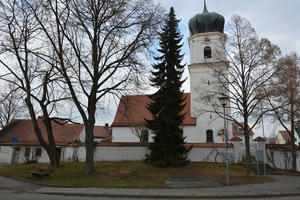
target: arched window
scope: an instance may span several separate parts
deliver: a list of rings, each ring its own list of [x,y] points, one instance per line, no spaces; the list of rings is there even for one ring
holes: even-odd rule
[[[204,49],[204,57],[205,59],[210,58],[212,57],[211,52],[211,48],[208,46],[207,45]]]
[[[207,143],[213,143],[214,142],[213,139],[213,131],[211,130],[207,130],[206,133],[207,139]]]

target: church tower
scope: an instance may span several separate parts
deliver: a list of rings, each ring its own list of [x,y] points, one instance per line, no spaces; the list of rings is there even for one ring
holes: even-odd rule
[[[202,13],[195,16],[189,20],[190,37],[188,39],[190,50],[190,64],[188,67],[190,75],[191,99],[191,116],[197,119],[197,133],[192,140],[196,142],[205,142],[224,143],[224,137],[223,131],[224,125],[224,119],[214,112],[214,109],[219,109],[218,111],[222,112],[221,107],[213,106],[214,105],[220,105],[217,98],[221,96],[220,87],[220,83],[216,72],[221,70],[226,73],[228,70],[228,66],[226,60],[226,53],[225,49],[226,39],[226,34],[224,34],[224,26],[225,20],[223,16],[213,12],[208,12],[205,0],[204,1],[204,8]],[[228,135],[230,139],[232,135],[231,123],[228,123]],[[228,95],[228,92],[223,92],[223,94]],[[230,113],[229,108],[226,113]]]

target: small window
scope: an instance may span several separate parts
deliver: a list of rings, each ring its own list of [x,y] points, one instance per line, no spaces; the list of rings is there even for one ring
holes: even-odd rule
[[[31,148],[27,148],[29,147],[25,148],[25,157],[29,157],[30,156]]]
[[[210,85],[210,81],[208,79],[208,85]]]
[[[42,153],[42,149],[41,148],[37,148],[36,151],[35,155],[36,157],[40,157]]]
[[[236,124],[235,129],[238,133],[243,133],[244,131],[243,127],[240,127],[238,124],[237,126]]]
[[[213,143],[214,142],[213,139],[213,131],[212,130],[208,130],[206,131],[207,139],[207,143]]]
[[[204,57],[205,59],[213,57],[211,55],[211,48],[208,46],[207,45],[204,49]]]

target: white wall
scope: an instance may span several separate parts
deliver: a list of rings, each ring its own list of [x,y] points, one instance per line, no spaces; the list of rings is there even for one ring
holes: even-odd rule
[[[194,35],[189,38],[190,54],[190,64],[209,62],[217,62],[222,60],[223,62],[225,59],[225,49],[224,47],[226,39],[226,35],[218,32],[214,32],[210,33],[202,33],[196,34]],[[204,56],[204,48],[207,46],[211,47],[212,53],[212,58],[210,59],[205,59]],[[209,42],[205,43],[205,38],[209,38],[210,40]]]
[[[78,142],[85,142],[85,135],[86,137],[85,127],[84,127],[81,132],[78,138]]]
[[[121,147],[97,147],[94,154],[94,160],[97,161],[141,161],[145,159],[145,155],[150,152],[148,150],[146,147],[139,147],[123,146]]]
[[[9,164],[11,163],[12,151],[12,147],[10,146],[0,146],[0,163],[3,164]]]
[[[291,170],[292,168],[292,156],[291,151],[285,151],[287,150],[276,148],[278,149],[271,148],[267,148],[266,153],[267,151],[268,163],[271,167],[273,167],[273,163],[271,162],[271,158],[273,157],[274,163],[276,168],[283,169]],[[300,151],[299,149],[296,153],[297,159],[296,158],[297,171],[299,171],[300,173]],[[272,155],[273,152],[273,156]]]
[[[30,146],[22,146],[24,147],[20,147],[20,150],[18,154],[18,160],[16,164],[26,163],[25,150],[26,148],[30,148],[31,149],[29,157],[30,160],[35,160],[38,162],[43,163],[47,163],[50,161],[48,155],[46,151],[42,148],[42,152],[40,157],[36,157],[35,154],[36,148],[40,148],[42,147]],[[12,146],[0,146],[1,150],[0,151],[0,163],[6,164],[10,164],[11,163],[12,153]],[[18,147],[20,146],[16,146],[14,148]]]
[[[297,155],[296,153],[297,157],[296,163],[297,167],[297,171],[299,171],[300,173],[300,151],[297,151]]]
[[[218,131],[224,128],[223,127],[219,121],[220,127],[216,128],[210,126],[206,126],[204,121],[203,123],[197,123],[197,125],[190,125],[182,126],[183,132],[183,136],[186,137],[185,142],[188,143],[205,143],[206,141],[206,130],[210,129],[213,130],[214,139],[214,143],[224,143],[223,138],[223,137],[218,135]],[[139,142],[139,138],[135,135],[133,133],[131,127],[112,127],[112,142]],[[153,141],[153,134],[150,133],[148,137],[149,137],[148,141],[151,142]],[[229,131],[229,140],[232,136],[232,133],[233,132]],[[223,122],[223,118],[219,120]],[[230,127],[227,129],[231,129],[231,125]]]
[[[196,126],[192,125],[187,125],[189,126],[184,126],[180,127],[183,129],[183,136],[186,137],[185,142],[188,143],[195,143],[199,141],[201,141],[202,136],[201,135],[197,129]]]
[[[113,126],[112,129],[112,142],[139,142],[139,138],[133,133],[130,127],[117,127]]]
[[[225,148],[194,148],[189,152],[188,157],[192,162],[208,162],[225,163]],[[233,149],[234,148],[228,148],[229,160],[230,164],[234,162]]]
[[[145,155],[149,153],[149,151],[146,146],[135,146],[127,145],[117,146],[111,145],[113,146],[97,146],[94,153],[94,161],[142,161],[145,159]],[[188,153],[188,158],[193,162],[212,162],[225,163],[225,148],[199,148],[195,147]],[[78,156],[78,160],[82,162],[85,161],[85,149],[84,145],[79,147],[66,147],[64,158],[62,161],[67,162],[73,161],[73,150],[77,148]],[[233,148],[228,148],[230,162],[234,162],[233,152]]]

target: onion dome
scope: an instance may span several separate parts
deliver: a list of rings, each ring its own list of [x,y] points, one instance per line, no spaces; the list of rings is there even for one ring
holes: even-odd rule
[[[214,12],[208,12],[205,0],[204,1],[204,8],[202,14],[198,14],[189,20],[189,26],[190,34],[191,36],[198,33],[215,32],[219,32],[223,33],[224,31],[224,26],[225,20],[223,16],[218,14]]]

